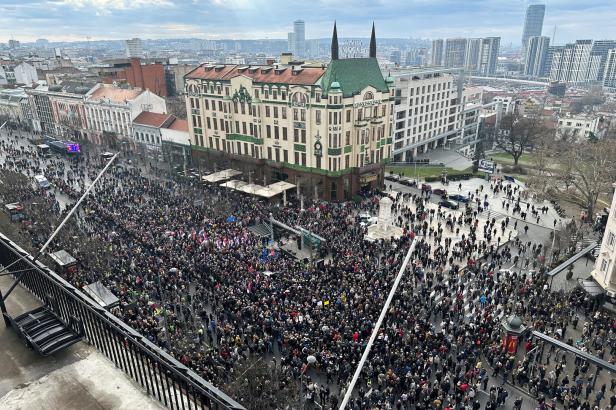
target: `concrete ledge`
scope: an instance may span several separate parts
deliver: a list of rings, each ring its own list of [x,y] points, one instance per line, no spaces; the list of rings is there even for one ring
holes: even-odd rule
[[[12,329],[7,327],[0,321],[0,400],[0,410],[31,409],[51,410],[56,409],[133,409],[146,410],[163,408],[156,400],[149,396],[123,372],[93,347],[83,342],[74,345],[67,349],[49,357],[42,357],[28,348]],[[7,310],[12,315],[17,315],[43,304],[27,291],[18,286],[7,300]],[[12,277],[0,277],[0,288],[7,289],[12,282]]]

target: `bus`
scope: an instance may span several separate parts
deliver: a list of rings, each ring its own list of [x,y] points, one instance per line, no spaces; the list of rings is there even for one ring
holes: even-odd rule
[[[69,141],[52,140],[48,140],[46,144],[50,147],[50,149],[60,154],[67,155],[75,155],[80,153],[81,149],[80,144]]]
[[[38,145],[37,146],[37,151],[41,157],[48,158],[51,156],[50,150],[50,146],[46,144],[40,144]]]

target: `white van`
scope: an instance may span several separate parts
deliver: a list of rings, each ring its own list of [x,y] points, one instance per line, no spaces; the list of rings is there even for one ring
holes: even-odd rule
[[[36,175],[34,178],[39,188],[46,189],[50,188],[50,184],[46,177],[42,175]]]

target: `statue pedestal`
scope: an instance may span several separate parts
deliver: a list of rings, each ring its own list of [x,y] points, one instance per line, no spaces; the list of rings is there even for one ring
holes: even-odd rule
[[[396,239],[403,235],[403,229],[393,225],[393,220],[391,212],[392,200],[388,197],[383,197],[379,202],[379,214],[377,223],[368,227],[368,233],[366,234],[364,239],[371,241],[374,241],[382,239],[386,240],[390,240],[392,237]]]

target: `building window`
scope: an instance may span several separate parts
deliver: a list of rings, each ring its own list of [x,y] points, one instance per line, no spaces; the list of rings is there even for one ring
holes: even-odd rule
[[[288,150],[283,150],[283,162],[288,163]]]
[[[351,110],[347,110],[346,113],[346,121],[347,123],[351,122]]]
[[[331,185],[331,198],[332,200],[336,200],[337,198],[337,184],[334,182],[332,182]]]
[[[281,110],[282,119],[287,119],[287,111],[286,107],[282,107]]]
[[[608,240],[608,246],[613,247],[615,242],[616,242],[616,235],[614,233],[610,232],[609,231]]]
[[[284,127],[282,129],[283,140],[286,141],[288,140],[287,129],[288,128]],[[287,162],[286,160],[285,162]]]
[[[321,123],[321,112],[320,110],[316,110],[315,113],[315,121],[317,125],[320,125]]]
[[[266,117],[270,117],[270,108],[271,107],[267,106],[265,108],[265,115]]]
[[[609,265],[609,260],[607,258],[603,258],[601,264],[601,271],[606,273]]]
[[[271,138],[271,127],[270,125],[266,125],[266,134],[267,138]],[[271,156],[267,156],[269,157]],[[272,158],[268,158],[270,159]]]

